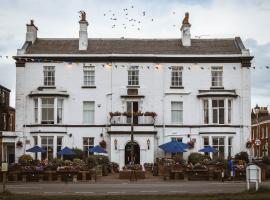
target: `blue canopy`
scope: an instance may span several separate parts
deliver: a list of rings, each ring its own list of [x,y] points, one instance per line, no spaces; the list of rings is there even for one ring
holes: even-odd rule
[[[177,153],[186,152],[186,150],[184,149],[188,148],[188,145],[184,143],[175,141],[170,141],[172,142],[169,142],[159,146],[159,148],[163,149],[165,152],[172,153]]]
[[[208,146],[206,147],[205,147],[199,150],[199,152],[211,153],[215,153],[219,151],[217,150],[213,147],[209,146]]]
[[[88,150],[91,152],[94,153],[107,153],[107,151],[103,148],[97,145],[97,146],[94,147]]]
[[[42,153],[47,151],[42,148],[38,146],[35,146],[31,148],[26,150],[26,152],[36,153],[41,152]]]
[[[60,155],[76,155],[76,153],[71,149],[67,147],[64,148],[56,154]]]

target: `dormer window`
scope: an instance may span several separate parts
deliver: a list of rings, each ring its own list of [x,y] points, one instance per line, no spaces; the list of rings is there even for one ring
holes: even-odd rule
[[[223,87],[223,68],[221,67],[212,67],[211,70],[211,86],[214,87]]]
[[[43,73],[44,71],[44,86],[54,86],[55,84],[55,67],[53,66],[44,66]]]
[[[137,66],[131,66],[128,70],[128,86],[139,86],[139,67]]]

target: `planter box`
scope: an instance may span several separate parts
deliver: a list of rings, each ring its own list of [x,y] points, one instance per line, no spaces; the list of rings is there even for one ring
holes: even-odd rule
[[[143,171],[135,171],[128,170],[124,171],[120,171],[119,174],[119,179],[145,179],[145,172]]]
[[[209,180],[209,175],[208,170],[186,170],[186,172],[188,176],[188,180],[192,180],[196,181],[199,180],[197,181],[205,180]]]

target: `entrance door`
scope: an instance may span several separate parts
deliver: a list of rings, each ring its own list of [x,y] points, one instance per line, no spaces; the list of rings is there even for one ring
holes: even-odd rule
[[[140,164],[140,145],[139,147],[138,143],[134,142],[134,164]],[[131,142],[128,142],[125,147],[125,164],[130,164],[131,160]]]
[[[133,113],[133,120],[133,124],[138,124],[138,116],[134,116],[134,113],[137,113],[138,111],[138,106],[139,108],[138,103],[139,105],[138,101],[128,101],[127,104],[127,112],[129,113]],[[127,119],[127,123],[131,123],[132,120],[132,116],[128,116]]]
[[[4,160],[8,163],[10,164],[15,162],[15,144],[13,143],[4,143]]]

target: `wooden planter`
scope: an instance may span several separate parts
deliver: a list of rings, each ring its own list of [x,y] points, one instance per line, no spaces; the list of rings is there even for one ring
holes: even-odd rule
[[[200,181],[203,180],[209,180],[209,174],[208,169],[204,169],[200,170],[186,170],[187,176],[188,176],[188,180]]]
[[[140,170],[133,170],[135,171],[130,170],[126,170],[124,171],[120,171],[119,174],[119,179],[145,179],[145,172]],[[135,174],[135,178],[134,176]]]

